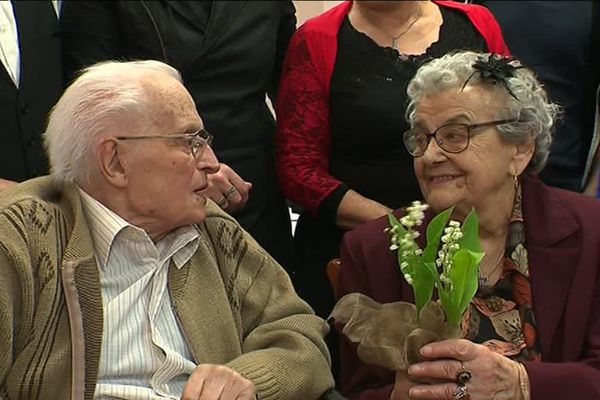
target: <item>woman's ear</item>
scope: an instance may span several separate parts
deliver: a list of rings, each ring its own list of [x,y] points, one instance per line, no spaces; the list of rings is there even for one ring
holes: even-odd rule
[[[100,143],[98,147],[98,155],[100,171],[105,180],[110,184],[117,187],[124,187],[127,183],[127,177],[126,170],[121,159],[122,154],[119,155],[117,139],[107,139]]]
[[[532,138],[528,138],[525,142],[515,145],[515,152],[513,155],[511,162],[511,173],[517,176],[522,174],[525,170],[529,164],[533,156],[535,150],[535,146],[534,142]]]

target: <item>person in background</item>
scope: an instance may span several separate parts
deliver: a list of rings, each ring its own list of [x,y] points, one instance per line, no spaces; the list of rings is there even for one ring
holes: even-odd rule
[[[547,165],[540,173],[540,178],[547,184],[569,190],[580,192],[590,183],[594,184],[599,175],[590,173],[591,161],[596,152],[591,146],[595,123],[597,94],[600,87],[600,6],[596,1],[510,1],[476,0],[475,2],[489,8],[498,21],[511,52],[534,70],[546,87],[550,97],[564,108],[563,120],[558,122],[555,136]]]
[[[49,1],[0,1],[0,110],[0,121],[3,144],[0,148],[0,191],[16,183],[48,172],[48,166],[42,143],[42,136],[45,126],[47,114],[62,92],[62,78],[60,40],[58,34],[57,3]]]
[[[205,196],[207,176],[221,167],[210,146],[211,138],[178,71],[161,61],[106,62],[88,67],[67,89],[51,112],[45,138],[52,175],[30,180],[5,191],[0,198],[0,398],[9,399],[119,398],[124,399],[233,399],[238,400],[315,399],[333,385],[327,350],[323,338],[329,327],[295,293],[288,275],[231,217]]]
[[[287,205],[277,182],[274,154],[274,119],[266,103],[266,94],[274,98],[279,80],[284,54],[296,24],[295,9],[291,1],[139,1],[64,1],[62,7],[61,28],[65,74],[68,81],[80,69],[95,62],[111,59],[155,59],[168,63],[181,71],[186,88],[190,91],[207,127],[215,137],[214,150],[222,164],[219,172],[210,175],[207,195],[238,220],[266,250],[286,268],[291,264],[291,226]]]
[[[412,159],[397,137],[407,126],[404,120],[405,88],[418,66],[426,60],[460,48],[508,54],[499,27],[491,14],[483,7],[442,1],[355,1],[346,2],[305,23],[294,35],[287,54],[276,108],[278,124],[277,137],[277,157],[279,180],[287,198],[303,208],[294,236],[295,262],[294,284],[300,295],[309,302],[320,316],[327,317],[334,303],[333,294],[325,273],[327,261],[339,256],[339,246],[344,232],[419,197],[420,193],[412,169]]]
[[[463,338],[430,343],[419,351],[426,361],[409,367],[407,376],[396,379],[393,371],[364,364],[357,358],[355,349],[346,341],[342,350],[343,390],[350,399],[373,400],[429,399],[481,400],[498,399],[530,400],[594,400],[600,397],[600,201],[588,196],[547,186],[536,177],[543,168],[550,152],[554,124],[560,114],[560,107],[551,101],[533,71],[514,60],[473,52],[458,52],[434,60],[420,68],[408,87],[410,129],[404,135],[404,143],[414,158],[415,172],[425,201],[430,207],[419,230],[419,245],[424,249],[425,230],[434,215],[453,206],[452,220],[462,221],[473,208],[479,217],[479,239],[485,255],[479,266],[479,288],[462,321]],[[390,236],[384,230],[389,224],[385,217],[361,226],[345,236],[342,251],[339,296],[354,292],[363,293],[378,302],[413,301],[412,289],[405,281],[390,246]]]

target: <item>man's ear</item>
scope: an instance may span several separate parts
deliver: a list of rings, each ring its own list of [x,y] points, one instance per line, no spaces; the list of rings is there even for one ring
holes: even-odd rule
[[[125,187],[127,184],[127,178],[126,169],[123,164],[118,149],[117,141],[114,139],[107,139],[99,144],[98,149],[98,155],[100,171],[102,175],[108,182],[110,184],[117,187]]]

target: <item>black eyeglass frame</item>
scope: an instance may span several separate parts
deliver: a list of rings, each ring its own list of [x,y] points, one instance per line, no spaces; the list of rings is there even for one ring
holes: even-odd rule
[[[130,140],[153,139],[167,139],[174,140],[189,139],[189,144],[190,152],[195,159],[201,154],[207,146],[211,146],[214,138],[206,129],[201,129],[193,133],[187,134],[157,135],[127,136],[120,136],[113,138],[117,140]]]
[[[432,138],[434,138],[439,147],[446,152],[454,154],[457,154],[462,152],[468,148],[472,136],[471,131],[474,129],[487,126],[494,126],[509,123],[517,122],[519,120],[514,118],[512,119],[503,119],[470,124],[462,123],[448,123],[440,126],[433,132],[427,132],[424,130],[420,130],[417,132],[425,135],[427,139],[427,142],[420,154],[416,154],[410,151],[409,147],[407,145],[407,138],[409,134],[416,131],[415,129],[411,129],[405,132],[403,136],[403,141],[406,149],[413,157],[417,158],[424,155],[430,143]],[[436,135],[440,129],[453,125],[464,126],[467,130],[467,139],[463,148],[459,150],[449,150],[444,147],[444,144],[439,141]]]

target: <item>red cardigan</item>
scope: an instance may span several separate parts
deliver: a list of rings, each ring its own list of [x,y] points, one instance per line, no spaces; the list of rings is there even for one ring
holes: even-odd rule
[[[600,201],[580,194],[548,187],[536,179],[526,178],[523,182],[523,208],[534,310],[541,347],[542,363],[530,362],[524,363],[530,379],[532,400],[600,400]],[[354,292],[361,292],[381,303],[400,301],[413,301],[412,290],[401,276],[395,258],[389,248],[389,235],[382,231],[389,224],[386,217],[367,223],[345,235],[341,252],[342,264],[339,281],[339,296]],[[345,340],[342,346],[342,391],[352,400],[389,400],[395,374],[388,370],[363,364],[357,359],[353,348]]]
[[[307,209],[311,214],[316,215],[322,201],[343,183],[329,174],[330,131],[329,126],[329,90],[337,53],[337,35],[343,21],[350,9],[352,3],[348,1],[341,4],[302,25],[292,38],[285,60],[276,108],[278,129],[276,133],[278,173],[280,182],[286,197]],[[485,39],[490,52],[508,55],[509,51],[503,39],[499,25],[491,13],[485,8],[481,6],[450,1],[434,1],[438,6],[456,9],[463,12]]]

